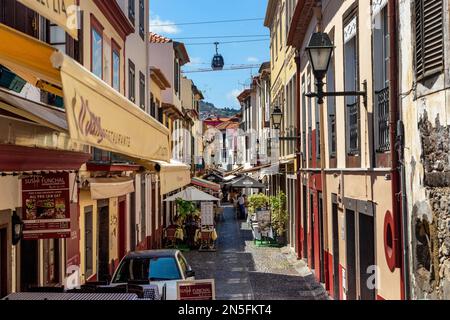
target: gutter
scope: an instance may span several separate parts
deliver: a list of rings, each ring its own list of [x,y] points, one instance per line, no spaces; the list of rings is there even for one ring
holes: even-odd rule
[[[389,68],[390,78],[390,94],[389,98],[390,108],[390,117],[391,121],[390,126],[391,155],[392,163],[392,206],[395,222],[395,236],[397,265],[399,265],[401,270],[401,300],[408,300],[410,290],[408,250],[407,245],[407,219],[406,197],[405,190],[405,177],[404,162],[402,162],[403,148],[403,143],[398,144],[398,138],[402,138],[397,130],[397,123],[399,120],[399,109],[398,70],[398,28],[397,19],[398,13],[396,0],[388,0],[388,19],[390,38],[389,36],[390,46],[390,64]],[[401,194],[401,204],[397,196]]]

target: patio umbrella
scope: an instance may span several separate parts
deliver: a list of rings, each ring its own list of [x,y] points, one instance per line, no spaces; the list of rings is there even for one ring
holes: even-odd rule
[[[187,201],[219,201],[219,199],[208,194],[194,187],[189,187],[180,192],[165,199],[164,201],[168,202],[171,201],[175,201],[180,198]]]
[[[252,189],[262,189],[266,188],[266,186],[260,182],[248,176],[245,176],[232,182],[231,185],[232,188],[239,188],[243,189],[247,188]]]

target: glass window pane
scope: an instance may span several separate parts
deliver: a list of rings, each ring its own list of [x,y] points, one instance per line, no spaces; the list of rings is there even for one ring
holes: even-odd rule
[[[117,90],[118,91],[120,91],[120,58],[119,54],[115,51],[114,53],[113,51],[113,79],[112,84],[113,82],[113,88]]]
[[[58,43],[65,43],[66,41],[66,37],[65,32],[61,27],[55,26],[51,26],[50,29],[50,42],[51,44]]]
[[[102,50],[103,40],[101,35],[94,30],[92,30],[92,72],[101,79],[103,74],[102,69]]]

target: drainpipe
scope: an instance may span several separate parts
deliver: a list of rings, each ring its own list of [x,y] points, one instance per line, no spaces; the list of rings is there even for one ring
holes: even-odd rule
[[[409,270],[408,259],[407,236],[407,225],[406,202],[404,186],[404,167],[399,160],[399,155],[402,154],[401,150],[402,146],[397,146],[397,132],[396,128],[399,117],[398,96],[399,98],[398,81],[398,47],[397,40],[398,36],[397,15],[397,7],[396,0],[388,0],[388,19],[390,38],[389,36],[390,46],[390,65],[389,69],[390,81],[390,92],[389,96],[390,110],[390,132],[391,150],[392,194],[392,207],[395,220],[397,260],[401,270],[401,300],[409,299]],[[398,195],[402,195],[402,204],[398,200]],[[401,170],[401,178],[399,175],[399,167]],[[400,147],[398,155],[397,153],[397,147]]]
[[[301,260],[303,251],[300,231],[301,221],[301,193],[302,195],[301,173],[300,169],[301,163],[301,139],[296,139],[296,165],[297,173],[296,188],[297,192],[296,199],[296,228],[295,235],[296,233],[297,251],[297,258]],[[301,74],[300,76],[301,68],[301,61],[299,49],[297,49],[295,54],[296,72],[296,134],[297,138],[301,136],[301,120],[300,116],[302,107],[301,104],[301,95],[300,91],[301,85]]]

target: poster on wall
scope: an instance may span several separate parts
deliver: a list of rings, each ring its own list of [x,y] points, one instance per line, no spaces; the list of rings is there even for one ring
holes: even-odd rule
[[[23,236],[23,240],[28,240],[58,238],[67,238],[71,236],[70,221],[70,203],[69,180],[69,173],[51,173],[47,174],[41,174],[24,177],[22,180],[22,207],[24,227]]]

